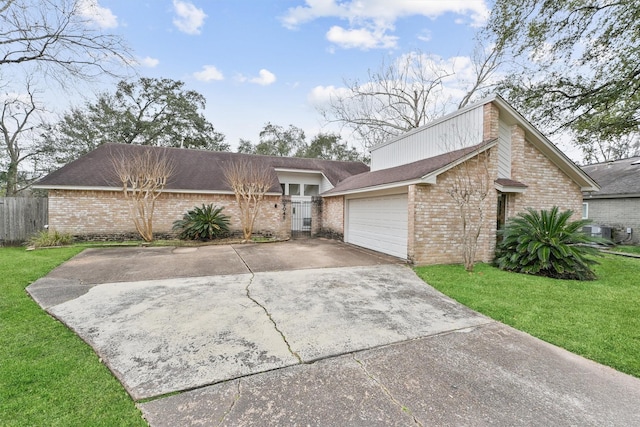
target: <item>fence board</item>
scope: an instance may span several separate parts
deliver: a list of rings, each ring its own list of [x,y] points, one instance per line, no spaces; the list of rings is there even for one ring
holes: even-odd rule
[[[43,230],[48,220],[48,199],[44,198],[0,198],[0,245],[11,245],[20,244],[28,240],[30,236],[39,231]]]

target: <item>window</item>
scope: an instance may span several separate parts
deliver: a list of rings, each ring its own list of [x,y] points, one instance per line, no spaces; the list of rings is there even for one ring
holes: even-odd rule
[[[304,195],[307,196],[318,196],[319,194],[319,185],[315,185],[307,184],[304,187]]]
[[[582,206],[582,219],[588,219],[588,203],[583,203]]]
[[[289,195],[295,196],[299,196],[300,194],[300,184],[288,184],[289,188]]]

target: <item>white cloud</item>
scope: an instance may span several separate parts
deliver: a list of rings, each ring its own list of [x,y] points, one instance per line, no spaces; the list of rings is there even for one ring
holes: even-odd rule
[[[358,48],[363,50],[367,50],[377,48],[396,48],[398,37],[386,35],[383,31],[372,31],[364,28],[358,29],[350,29],[348,30],[338,26],[332,26],[327,33],[327,40],[343,48]]]
[[[117,17],[112,13],[110,9],[103,7],[98,4],[98,0],[79,0],[77,4],[79,14],[83,17],[90,20],[99,27],[104,29],[111,28],[116,28],[118,25]]]
[[[160,62],[158,59],[147,56],[147,57],[142,58],[138,61],[140,65],[144,66],[145,67],[152,68],[156,67],[159,63]]]
[[[206,82],[210,81],[219,80],[223,80],[224,78],[223,74],[216,67],[212,65],[204,65],[202,71],[196,72],[193,75],[197,80]]]
[[[390,0],[352,0],[348,1],[330,0],[305,0],[305,5],[290,8],[281,19],[282,24],[288,29],[297,29],[303,24],[321,18],[336,18],[349,22],[349,30],[336,26],[332,27],[327,34],[328,40],[343,47],[366,49],[395,47],[398,38],[386,34],[394,30],[396,21],[400,18],[412,16],[422,16],[434,19],[446,13],[452,13],[460,15],[465,18],[470,18],[473,26],[480,26],[485,23],[489,15],[487,0],[450,0],[444,1]]]
[[[174,25],[182,32],[193,35],[200,34],[201,28],[204,24],[204,21],[207,16],[202,9],[198,8],[191,3],[186,1],[177,0],[173,0],[174,10],[177,16],[173,21]]]
[[[251,78],[241,75],[236,75],[236,80],[240,82],[248,82],[265,86],[273,84],[276,80],[276,75],[265,69],[261,69],[259,72],[259,76]]]

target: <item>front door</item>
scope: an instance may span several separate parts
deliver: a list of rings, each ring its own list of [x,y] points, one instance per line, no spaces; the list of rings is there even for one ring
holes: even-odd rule
[[[503,229],[506,221],[507,201],[507,193],[498,193],[497,210],[497,219],[496,230],[498,231]],[[502,240],[502,236],[498,233],[497,240],[498,244]]]
[[[311,214],[311,201],[292,201],[292,215],[291,230],[293,238],[300,237],[311,237],[311,232],[312,217]]]

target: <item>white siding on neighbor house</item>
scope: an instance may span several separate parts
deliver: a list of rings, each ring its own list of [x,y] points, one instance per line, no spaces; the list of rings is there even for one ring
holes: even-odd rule
[[[511,178],[511,127],[501,120],[499,122],[498,153],[498,178]]]
[[[385,169],[436,156],[454,150],[482,143],[483,133],[483,105],[478,105],[477,107],[434,122],[406,133],[371,149],[371,171]]]
[[[364,198],[350,199],[346,200],[346,215],[345,242],[360,246],[401,258],[407,259],[408,225],[408,198],[407,194],[390,195]]]

